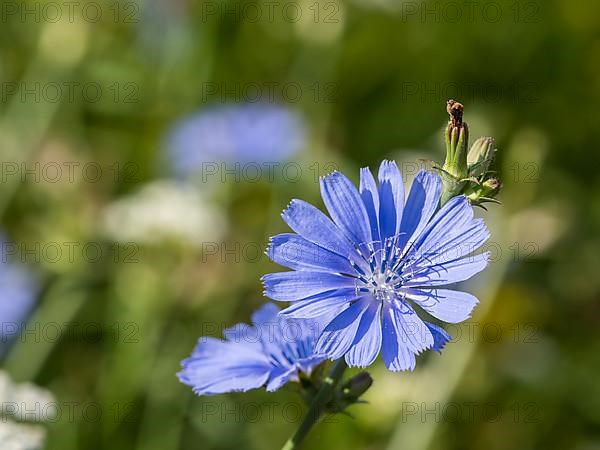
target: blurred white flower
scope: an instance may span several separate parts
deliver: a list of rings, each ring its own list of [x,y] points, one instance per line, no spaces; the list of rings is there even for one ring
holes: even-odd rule
[[[58,411],[58,406],[55,398],[51,392],[32,383],[14,383],[6,372],[0,370],[0,400],[1,408],[0,412],[3,417],[9,416],[19,421],[33,421],[37,422],[42,421],[51,420],[55,418]]]
[[[160,180],[145,186],[137,192],[113,203],[105,209],[102,219],[102,227],[111,238],[119,242],[133,242],[145,244],[153,244],[168,240],[176,239],[199,248],[203,242],[213,242],[221,239],[225,231],[227,223],[221,210],[208,202],[205,196],[189,185],[170,181]]]
[[[6,372],[0,370],[0,449],[5,450],[39,450],[43,448],[46,436],[46,431],[43,427],[38,425],[17,423],[12,420],[27,421],[43,421],[55,418],[57,411],[57,403],[52,393],[31,383],[14,383]]]
[[[40,426],[27,424],[20,424],[10,421],[0,421],[0,447],[4,450],[41,450],[44,444],[46,433],[44,428]]]

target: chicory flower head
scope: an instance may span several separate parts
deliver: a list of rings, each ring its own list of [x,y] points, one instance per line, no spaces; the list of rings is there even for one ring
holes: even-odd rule
[[[293,110],[277,104],[255,103],[238,105],[222,105],[209,107],[189,116],[178,123],[168,135],[166,144],[170,162],[176,174],[180,176],[190,175],[202,170],[205,165],[211,163],[250,163],[281,162],[296,154],[305,145],[305,125],[300,115]]]
[[[267,252],[272,260],[294,271],[269,274],[263,277],[265,294],[273,300],[293,302],[281,315],[294,318],[314,318],[341,309],[322,331],[315,350],[333,359],[344,357],[349,366],[366,367],[372,363],[381,351],[386,365],[392,371],[415,369],[416,355],[427,349],[439,351],[451,338],[441,327],[420,318],[416,311],[421,310],[443,322],[457,323],[467,319],[478,301],[472,294],[442,287],[466,280],[487,267],[488,253],[473,254],[490,236],[482,219],[473,219],[473,209],[464,195],[453,197],[439,210],[442,183],[438,174],[422,171],[416,176],[406,200],[400,171],[394,162],[385,161],[380,165],[378,185],[369,169],[363,168],[360,174],[360,191],[342,173],[335,172],[321,180],[321,194],[331,219],[315,207],[301,200],[293,200],[281,216],[296,234],[281,234],[273,237]]]
[[[322,328],[316,320],[294,320],[278,315],[280,311],[275,305],[269,303],[257,310],[252,317],[253,325],[239,324],[224,331],[225,340],[208,337],[202,337],[191,356],[182,362],[183,370],[178,373],[180,381],[192,387],[194,392],[200,395],[208,395],[239,391],[245,391],[266,386],[267,391],[275,391],[289,381],[298,381],[300,372],[310,376],[311,369],[327,358],[314,354],[314,345]]]

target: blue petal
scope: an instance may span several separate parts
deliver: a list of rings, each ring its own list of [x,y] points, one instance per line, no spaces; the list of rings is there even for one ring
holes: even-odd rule
[[[448,233],[455,229],[461,229],[466,226],[472,221],[473,215],[473,209],[466,197],[461,195],[450,199],[435,215],[420,235],[413,240],[414,246],[406,253],[409,255],[416,253],[421,253],[421,246],[435,246],[444,239]]]
[[[428,267],[414,274],[408,281],[404,283],[403,287],[432,287],[446,285],[464,281],[481,271],[487,266],[489,253],[484,253]]]
[[[313,368],[315,367],[326,359],[328,359],[322,355],[314,355],[297,361],[297,368],[306,374],[310,374]]]
[[[383,341],[382,352],[385,364],[391,371],[409,370],[413,370],[416,363],[415,355],[433,346],[434,342],[433,336],[425,324],[409,306],[404,304],[396,306],[388,306],[384,308],[383,327]]]
[[[439,352],[444,348],[445,344],[451,340],[451,337],[445,330],[438,326],[428,322],[424,322],[430,331],[433,337],[434,341],[433,345],[432,350]]]
[[[459,323],[469,318],[474,308],[478,301],[476,297],[466,292],[444,289],[419,290],[415,289],[406,289],[404,292],[406,297],[418,304],[422,309],[438,319],[448,323]]]
[[[268,274],[262,277],[266,296],[275,300],[284,301],[297,301],[327,291],[342,288],[351,288],[355,287],[356,280],[345,276],[320,272],[298,271],[285,272]]]
[[[350,367],[366,367],[373,363],[381,350],[382,338],[381,311],[381,305],[377,302],[372,302],[367,311],[363,315],[353,345],[345,356],[345,360]]]
[[[261,347],[262,353],[269,355],[273,353],[280,353],[283,340],[281,331],[282,321],[279,315],[280,309],[272,303],[267,303],[262,306],[252,314],[251,320],[254,324]]]
[[[369,219],[371,230],[371,241],[380,241],[378,218],[379,210],[379,197],[377,185],[373,176],[369,168],[360,168],[360,194],[366,209]]]
[[[277,367],[272,372],[266,387],[266,391],[272,392],[277,390],[292,378],[297,378],[296,373],[296,368],[294,367],[291,368]]]
[[[355,302],[337,316],[332,322],[327,325],[319,338],[315,347],[315,353],[325,355],[330,359],[334,360],[340,358],[346,353],[353,343],[358,330],[361,318],[368,308],[370,302],[366,297]]]
[[[321,179],[321,193],[323,200],[330,215],[333,220],[342,231],[346,237],[358,245],[371,240],[370,222],[363,202],[354,184],[345,176],[339,172],[335,172],[330,175]]]
[[[413,182],[406,203],[400,229],[401,233],[398,244],[401,249],[413,242],[422,232],[437,209],[441,194],[442,184],[439,175],[422,170],[418,173]]]
[[[211,338],[201,338],[198,346],[191,357],[182,362],[183,370],[178,373],[179,380],[192,387],[195,394],[208,395],[239,391],[245,391],[263,386],[267,381],[271,368],[267,357],[260,352],[254,351],[247,346]]]
[[[384,240],[389,237],[398,235],[404,207],[404,186],[401,174],[395,162],[384,160],[381,164],[378,175],[379,181],[379,199],[380,203],[379,210],[379,222],[381,239]]]
[[[271,238],[267,254],[274,262],[295,270],[312,270],[338,273],[355,274],[356,272],[350,264],[348,259],[310,242],[298,235],[287,233],[277,235]]]
[[[292,320],[286,317],[279,315],[276,321],[261,325],[261,341],[263,353],[268,356],[270,362],[275,372],[285,372],[291,369],[292,371],[289,377],[296,378],[296,374],[299,364],[307,364],[313,360],[314,354],[314,343],[324,327],[324,324],[316,320]],[[273,377],[274,372],[271,372],[271,383]]]
[[[322,212],[312,205],[301,200],[296,199],[291,201],[287,209],[282,213],[282,217],[292,230],[307,240],[321,247],[345,257],[357,254],[350,241],[346,239],[338,227]]]
[[[290,306],[282,311],[281,314],[294,318],[316,318],[329,313],[332,311],[337,311],[348,303],[356,299],[359,295],[354,288],[344,288],[319,294],[309,298],[295,302]]]
[[[388,369],[393,371],[408,370],[413,370],[415,366],[416,362],[415,356],[413,352],[409,351],[408,347],[401,342],[398,333],[395,323],[395,319],[391,308],[384,308],[383,312],[382,331],[382,354],[385,364]]]
[[[425,267],[437,265],[450,261],[458,259],[467,255],[471,254],[482,246],[490,236],[489,230],[486,227],[482,219],[476,219],[467,223],[462,227],[456,227],[447,231],[447,233],[437,240],[432,239],[423,243],[413,255],[414,261],[409,265],[411,271]]]
[[[429,348],[433,345],[433,339],[430,333],[424,323],[410,306],[404,304],[399,308],[397,304],[392,308],[396,322],[396,326],[399,331],[399,337],[403,340],[410,350],[417,354]]]
[[[252,314],[251,319],[254,325],[261,325],[268,322],[272,322],[277,320],[277,317],[280,310],[275,304],[271,303],[267,303],[263,305]]]
[[[261,341],[264,353],[268,355],[272,366],[277,367],[289,368],[293,366],[293,361],[297,356],[294,351],[296,350],[296,345],[299,339],[299,334],[301,331],[298,324],[285,320],[279,320],[275,322],[268,323],[261,327]]]
[[[261,350],[261,342],[260,337],[261,333],[259,329],[243,323],[234,325],[233,327],[224,330],[223,333],[225,339],[233,343],[237,343],[243,345],[247,345],[259,351]]]

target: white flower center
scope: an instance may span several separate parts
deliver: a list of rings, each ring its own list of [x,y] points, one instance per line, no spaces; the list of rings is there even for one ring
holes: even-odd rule
[[[364,262],[360,265],[351,260],[350,262],[357,272],[357,277],[359,281],[356,286],[357,292],[369,292],[377,301],[384,302],[395,302],[402,296],[401,289],[402,284],[405,280],[401,274],[403,263],[400,253],[400,249],[396,248],[396,238],[388,238],[384,243],[380,242],[374,242],[367,244],[362,248],[358,250]]]
[[[371,276],[370,282],[369,289],[375,299],[384,302],[390,302],[396,298],[396,291],[392,283],[390,283],[389,278],[394,275],[387,271],[383,273],[377,272]]]

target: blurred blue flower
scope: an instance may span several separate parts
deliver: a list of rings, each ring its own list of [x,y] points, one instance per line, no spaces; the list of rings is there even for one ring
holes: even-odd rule
[[[403,179],[395,163],[384,161],[379,169],[379,187],[368,168],[361,169],[360,193],[348,178],[337,171],[321,180],[321,194],[333,221],[312,205],[300,200],[293,200],[281,216],[297,234],[281,234],[272,238],[268,252],[272,260],[294,271],[264,275],[265,294],[274,300],[293,302],[281,315],[296,318],[314,318],[345,306],[325,328],[316,345],[316,352],[337,359],[344,356],[350,366],[366,367],[374,361],[381,350],[387,367],[392,371],[415,369],[415,355],[427,349],[440,350],[451,338],[442,328],[420,319],[415,310],[414,305],[443,322],[456,323],[467,320],[478,300],[468,293],[438,287],[466,280],[487,267],[488,253],[472,255],[490,236],[482,219],[474,219],[472,207],[464,196],[454,197],[438,211],[442,182],[437,174],[422,171],[416,176],[405,204]]]
[[[2,246],[0,266],[0,344],[0,356],[6,351],[10,343],[19,332],[22,326],[34,305],[38,292],[38,279],[25,266],[15,263],[9,262],[5,253],[6,245],[6,241],[0,237],[0,243]]]
[[[178,122],[168,135],[166,145],[170,163],[177,175],[188,175],[201,171],[205,163],[259,163],[285,161],[305,146],[305,125],[300,115],[292,110],[276,104],[253,103],[240,105],[222,105],[206,108]]]
[[[180,381],[192,387],[194,392],[201,395],[208,395],[239,391],[245,391],[265,386],[268,391],[275,391],[289,381],[298,381],[299,371],[309,375],[313,367],[326,359],[313,353],[314,345],[321,329],[315,320],[291,320],[278,315],[280,309],[272,304],[266,304],[254,313],[252,317],[253,326],[242,323],[224,331],[225,340],[208,337],[202,337],[191,356],[182,362],[183,370],[178,373]]]

